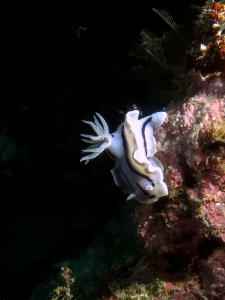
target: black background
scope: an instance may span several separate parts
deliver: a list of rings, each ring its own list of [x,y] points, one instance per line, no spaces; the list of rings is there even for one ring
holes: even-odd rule
[[[27,299],[33,288],[50,270],[52,263],[60,259],[78,256],[80,252],[88,246],[101,227],[116,214],[126,198],[114,184],[109,171],[113,166],[113,162],[104,154],[92,161],[86,166],[79,162],[82,148],[87,147],[80,140],[79,133],[88,133],[88,126],[82,123],[80,119],[91,120],[93,115],[97,110],[107,121],[111,131],[115,131],[117,127],[124,119],[124,114],[135,104],[142,109],[144,116],[164,107],[171,101],[161,93],[161,89],[171,89],[173,84],[171,76],[158,66],[154,66],[131,55],[135,44],[139,43],[141,29],[146,28],[159,34],[170,28],[151,8],[164,9],[170,13],[178,24],[190,24],[198,12],[192,5],[197,1],[166,0],[133,2],[129,1],[66,1],[53,2],[1,1],[0,14],[1,61],[0,68],[0,167],[1,209],[0,227],[1,247],[1,280],[0,299]]]

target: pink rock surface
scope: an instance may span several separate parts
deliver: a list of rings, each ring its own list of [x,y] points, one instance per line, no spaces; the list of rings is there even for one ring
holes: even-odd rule
[[[205,79],[195,74],[191,92],[198,96],[191,97],[181,104],[177,104],[168,111],[168,118],[163,126],[155,130],[158,151],[156,155],[164,165],[165,179],[169,189],[169,196],[160,198],[156,203],[151,205],[141,204],[134,214],[138,235],[146,250],[140,260],[130,265],[130,260],[121,264],[114,272],[113,268],[109,285],[112,299],[129,299],[140,296],[144,299],[182,299],[225,300],[225,146],[225,101],[222,90],[220,96],[210,92],[215,90],[218,82],[225,87],[224,78],[218,74],[214,74],[207,77],[207,85],[203,84]],[[196,78],[201,83],[196,85]]]
[[[225,99],[203,93],[189,99],[184,103],[168,111],[168,118],[163,126],[157,129],[155,133],[158,151],[156,154],[163,164],[165,169],[165,180],[169,189],[169,197],[161,198],[154,206],[141,206],[136,219],[139,226],[139,233],[144,242],[145,247],[152,251],[158,251],[164,253],[176,253],[181,252],[189,254],[197,252],[201,244],[202,240],[206,238],[215,239],[223,243],[225,242],[225,152],[224,144],[225,142]],[[161,247],[158,246],[160,241]]]
[[[199,272],[201,280],[201,284],[204,289],[208,299],[225,299],[225,254],[224,250],[216,249],[212,255],[211,255],[206,259],[201,259],[199,263]]]
[[[207,84],[192,84],[193,91],[198,91],[197,95],[174,107],[168,111],[168,118],[163,126],[157,129],[155,133],[158,151],[156,155],[164,165],[165,179],[169,189],[169,196],[161,198],[154,205],[141,205],[136,212],[135,221],[138,226],[138,234],[148,253],[155,262],[151,264],[160,270],[158,274],[168,271],[176,265],[173,261],[171,266],[171,258],[176,258],[179,265],[179,271],[183,268],[187,271],[190,265],[194,266],[194,273],[198,278],[196,284],[192,283],[192,289],[198,291],[199,295],[196,299],[225,299],[225,262],[225,168],[225,99],[222,94],[218,96],[206,89],[214,90],[219,82],[224,88],[225,84],[224,78],[218,74],[214,74],[207,77]],[[194,277],[190,277],[187,281],[183,281],[183,286],[179,291],[183,296],[179,298],[175,292],[171,299],[185,299],[188,282]],[[169,281],[169,273],[165,276],[169,282],[177,287],[177,283]],[[203,251],[207,252],[206,259],[201,257]]]

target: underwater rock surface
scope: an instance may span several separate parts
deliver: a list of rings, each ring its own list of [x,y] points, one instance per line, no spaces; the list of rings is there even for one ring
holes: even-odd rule
[[[210,94],[205,93],[191,98],[177,108],[171,110],[168,114],[168,122],[161,128],[157,129],[156,138],[158,141],[158,150],[157,155],[164,164],[165,172],[165,181],[167,182],[170,192],[169,201],[164,208],[164,224],[171,229],[177,231],[179,228],[180,234],[175,234],[178,239],[180,235],[185,239],[185,243],[179,243],[174,247],[179,251],[183,251],[188,254],[197,251],[201,239],[206,238],[214,239],[219,242],[225,243],[225,147],[225,99],[214,96]],[[166,247],[163,251],[166,252],[171,251]]]
[[[219,74],[213,74],[205,78],[196,73],[193,77],[192,92],[193,96],[187,99],[182,103],[174,105],[168,112],[168,117],[162,127],[156,129],[155,134],[158,149],[156,155],[164,165],[165,178],[169,191],[169,196],[161,198],[158,202],[151,205],[142,204],[135,212],[134,219],[137,226],[137,232],[141,242],[145,248],[142,258],[137,260],[127,259],[120,265],[113,268],[109,280],[112,297],[108,299],[148,299],[225,299],[225,99],[224,95],[225,79]],[[220,89],[219,96],[216,90],[219,85]]]
[[[223,260],[217,261],[217,252],[220,251],[220,256],[224,258],[225,231],[225,102],[224,95],[218,96],[207,91],[207,86],[211,89],[220,83],[222,92],[225,85],[224,79],[219,76],[212,76],[204,90],[200,90],[197,95],[190,98],[184,103],[168,111],[168,119],[162,127],[156,130],[155,135],[158,142],[158,151],[156,155],[163,163],[165,170],[165,180],[169,189],[169,196],[163,199],[157,204],[153,206],[141,206],[136,215],[136,220],[140,237],[149,254],[157,259],[161,257],[166,265],[173,268],[181,269],[185,261],[194,268],[198,278],[198,282],[202,284],[204,299],[223,299],[225,295],[225,273]],[[175,255],[179,265],[178,267],[173,260]],[[199,293],[199,287],[195,286]],[[188,276],[192,273],[187,271]],[[207,268],[207,272],[202,270]]]

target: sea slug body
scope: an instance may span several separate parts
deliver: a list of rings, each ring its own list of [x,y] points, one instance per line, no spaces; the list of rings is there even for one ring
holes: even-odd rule
[[[107,123],[101,115],[96,113],[102,125],[94,115],[94,122],[87,121],[83,121],[91,126],[97,135],[97,136],[82,134],[82,136],[89,139],[84,139],[82,140],[92,145],[82,151],[89,154],[81,158],[81,161],[86,161],[86,163],[97,156],[106,149],[108,155],[116,161],[115,167],[111,171],[116,185],[118,186],[130,194],[127,199],[128,200],[133,198],[143,203],[149,204],[157,201],[160,197],[168,195],[168,190],[163,178],[163,167],[161,163],[154,155],[156,152],[156,141],[154,135],[154,129],[162,125],[167,115],[165,112],[158,112],[139,120],[139,111],[137,110],[127,112],[125,122],[118,127],[116,132],[110,135]]]

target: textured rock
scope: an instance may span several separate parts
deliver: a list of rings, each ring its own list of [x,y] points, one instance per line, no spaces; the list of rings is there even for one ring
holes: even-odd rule
[[[209,256],[207,260],[201,259],[199,263],[199,272],[201,280],[201,284],[205,290],[206,294],[208,297],[208,299],[225,299],[225,252],[221,250],[215,250],[215,252],[210,256]]]
[[[169,197],[160,200],[158,204],[148,207],[142,206],[137,215],[137,220],[139,227],[139,233],[143,240],[145,245],[149,250],[164,253],[182,253],[193,254],[197,252],[204,238],[215,239],[224,244],[225,240],[225,150],[224,146],[225,140],[225,122],[224,118],[225,114],[225,98],[218,99],[210,95],[202,94],[198,96],[193,97],[175,109],[171,109],[168,113],[168,119],[165,125],[157,129],[155,135],[158,142],[158,151],[156,155],[163,163],[165,170],[165,180],[169,189]]]
[[[135,220],[138,226],[138,234],[152,260],[151,265],[158,270],[157,276],[165,278],[178,289],[178,282],[170,277],[171,272],[179,278],[179,271],[187,272],[188,278],[182,280],[183,284],[180,293],[186,291],[190,280],[198,278],[189,290],[197,292],[199,299],[224,299],[225,269],[224,270],[225,228],[225,100],[223,96],[223,88],[225,84],[223,77],[215,74],[208,76],[206,84],[196,84],[196,77],[201,82],[199,75],[195,74],[193,88],[197,95],[190,98],[185,102],[174,107],[168,111],[168,118],[163,126],[155,131],[158,151],[156,155],[164,165],[165,171],[165,180],[169,189],[169,196],[162,198],[152,206],[141,205],[135,215]],[[217,87],[219,81],[222,87],[220,96],[209,92]],[[185,299],[185,294],[179,298],[174,292],[170,299]]]

